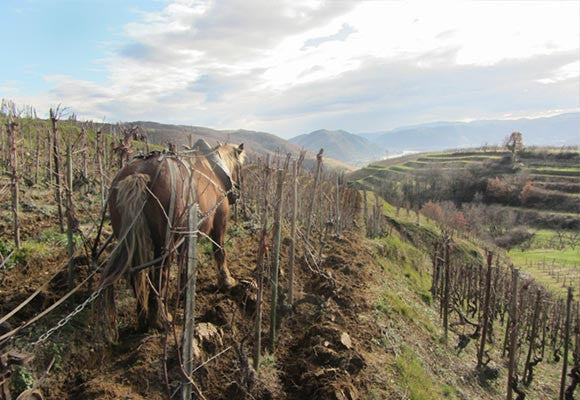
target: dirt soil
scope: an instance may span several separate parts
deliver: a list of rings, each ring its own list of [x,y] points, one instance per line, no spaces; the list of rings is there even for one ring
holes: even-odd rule
[[[372,256],[360,243],[359,232],[348,233],[331,239],[323,252],[327,255],[320,268],[312,268],[301,259],[297,264],[295,288],[297,301],[293,308],[286,303],[287,275],[285,270],[288,246],[283,242],[280,305],[279,313],[283,314],[274,355],[268,354],[272,345],[268,342],[270,287],[265,286],[262,333],[264,353],[259,371],[253,370],[251,359],[257,290],[254,277],[256,261],[256,230],[251,227],[230,240],[230,269],[240,284],[227,292],[219,291],[215,267],[208,254],[204,254],[198,274],[196,299],[195,378],[199,398],[214,399],[364,399],[371,379],[366,372],[367,363],[363,354],[371,350],[369,344],[377,329],[368,318],[360,318],[371,310],[367,286],[380,267],[374,264]],[[122,281],[117,287],[119,322],[119,338],[116,344],[108,344],[102,339],[97,310],[85,310],[33,351],[35,358],[31,365],[36,384],[46,399],[162,399],[179,396],[180,374],[178,354],[174,342],[181,343],[181,329],[177,328],[166,335],[158,332],[140,333],[135,331],[134,299],[131,292]],[[53,302],[66,292],[66,277],[63,265],[66,261],[66,250],[60,249],[41,259],[28,262],[25,269],[15,267],[3,275],[0,284],[2,302],[0,311],[3,315],[28,296],[58,270],[63,270],[41,294],[14,319],[0,328],[4,331],[19,324]],[[85,290],[34,327],[24,331],[9,347],[22,350],[42,333],[83,300],[89,292]],[[175,309],[171,303],[172,317],[181,324],[181,308]],[[79,266],[78,282],[88,273],[88,266]],[[32,236],[39,231],[30,229],[26,234]]]

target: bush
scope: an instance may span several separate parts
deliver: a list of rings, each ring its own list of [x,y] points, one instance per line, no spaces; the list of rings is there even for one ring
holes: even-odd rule
[[[535,234],[527,231],[527,230],[522,228],[518,228],[510,231],[503,235],[495,239],[495,244],[498,246],[509,250],[520,245],[523,249],[528,248]]]

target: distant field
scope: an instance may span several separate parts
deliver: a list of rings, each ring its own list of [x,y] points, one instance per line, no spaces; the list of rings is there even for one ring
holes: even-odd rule
[[[529,249],[524,251],[517,249],[511,250],[508,254],[515,265],[528,272],[537,280],[552,290],[564,295],[567,286],[573,286],[576,291],[580,290],[580,245],[571,246],[570,244],[562,246],[558,239],[556,231],[550,230],[540,230],[535,233],[535,236]]]

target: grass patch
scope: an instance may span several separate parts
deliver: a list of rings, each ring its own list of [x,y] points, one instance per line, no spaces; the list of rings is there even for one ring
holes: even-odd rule
[[[549,264],[553,263],[562,265],[567,264],[571,266],[576,265],[580,262],[580,248],[573,249],[569,248],[563,249],[562,250],[550,248],[538,248],[524,251],[517,249],[512,250],[508,253],[514,264],[522,267],[528,264],[532,264],[544,263]]]
[[[411,307],[403,301],[403,300],[398,294],[391,291],[385,291],[381,296],[379,300],[375,303],[374,308],[378,311],[388,314],[396,313],[408,319],[416,319],[418,316],[417,312]]]
[[[415,351],[408,347],[404,347],[402,352],[395,361],[395,365],[400,378],[399,384],[403,389],[407,390],[411,400],[453,399],[457,398],[454,389],[448,385],[440,385],[435,382],[425,369],[423,364]]]

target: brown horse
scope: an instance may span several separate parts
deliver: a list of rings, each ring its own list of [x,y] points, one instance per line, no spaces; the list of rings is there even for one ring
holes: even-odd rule
[[[118,172],[112,183],[109,201],[109,208],[113,230],[118,243],[102,273],[101,286],[104,290],[102,301],[104,321],[115,321],[115,310],[113,292],[113,285],[121,275],[128,275],[136,297],[139,326],[141,330],[148,328],[164,329],[166,317],[160,301],[167,292],[169,265],[176,246],[187,230],[188,212],[193,203],[199,203],[200,221],[199,230],[211,238],[218,270],[219,284],[222,288],[231,288],[237,281],[231,276],[226,263],[226,253],[223,245],[230,204],[235,201],[240,168],[244,160],[243,145],[219,145],[212,149],[201,139],[192,150],[184,153],[179,157],[172,154],[155,152],[133,160]],[[145,264],[154,264],[146,269],[134,269]],[[186,246],[182,244],[180,248],[180,255]]]

